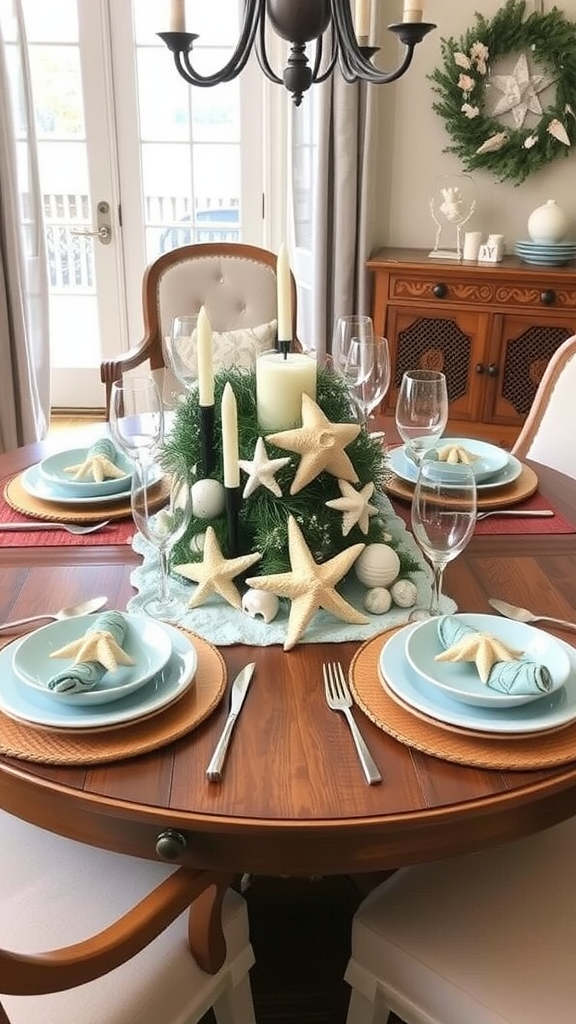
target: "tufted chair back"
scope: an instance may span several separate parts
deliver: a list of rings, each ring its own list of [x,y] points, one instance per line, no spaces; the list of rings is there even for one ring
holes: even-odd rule
[[[162,340],[169,332],[174,315],[195,315],[204,304],[215,332],[239,331],[270,325],[258,334],[263,338],[262,347],[267,348],[274,346],[277,310],[276,255],[269,250],[244,244],[223,242],[182,246],[163,254],[146,268],[143,280],[144,337],[141,343],[116,359],[101,363],[101,378],[106,387],[106,413],[108,417],[112,383],[128,371],[144,365],[143,370],[161,371],[165,368]],[[300,348],[295,336],[297,314],[295,281],[292,277],[293,347]],[[164,395],[181,389],[168,370],[164,372],[167,379],[161,384]]]

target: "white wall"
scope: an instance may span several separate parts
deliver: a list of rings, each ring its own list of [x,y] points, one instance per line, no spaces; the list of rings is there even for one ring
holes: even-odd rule
[[[396,84],[373,87],[383,94],[379,99],[379,153],[376,172],[378,176],[377,192],[378,202],[374,249],[384,246],[431,247],[434,242],[434,225],[427,207],[437,177],[465,171],[457,157],[441,152],[450,141],[442,120],[432,109],[434,94],[426,77],[441,61],[440,38],[457,38],[475,24],[475,13],[480,7],[487,20],[503,5],[494,0],[425,0],[425,19],[439,26],[417,47],[411,68]],[[500,182],[485,171],[471,172],[478,190],[477,209],[466,229],[505,234],[507,251],[513,252],[515,240],[528,237],[526,223],[532,210],[550,198],[554,198],[572,219],[571,239],[576,235],[576,151],[566,159],[559,159],[532,175],[520,186]],[[570,18],[576,17],[575,0],[557,0],[556,6]],[[381,39],[387,34],[385,24],[393,19],[388,11],[378,32]],[[540,8],[539,0],[527,0],[527,13]],[[544,0],[542,6],[545,14],[553,8],[552,0]]]

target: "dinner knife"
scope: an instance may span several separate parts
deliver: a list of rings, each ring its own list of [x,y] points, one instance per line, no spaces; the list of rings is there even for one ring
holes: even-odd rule
[[[248,663],[236,677],[232,685],[230,700],[230,710],[221,735],[207,769],[206,774],[209,781],[214,782],[221,781],[224,764],[233,729],[243,704],[255,667],[255,663]]]

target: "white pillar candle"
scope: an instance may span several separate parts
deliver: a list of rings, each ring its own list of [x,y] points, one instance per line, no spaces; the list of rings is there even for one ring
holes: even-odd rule
[[[358,39],[368,39],[370,28],[370,0],[356,0],[355,5],[355,32]]]
[[[422,22],[423,4],[423,0],[404,0],[403,17],[403,22]]]
[[[291,277],[287,249],[283,242],[279,249],[277,260],[277,302],[278,336],[279,342],[291,342],[292,338]]]
[[[170,15],[169,19],[170,31],[175,32],[182,32],[186,31],[185,16],[185,0],[170,0]]]
[[[264,431],[278,431],[301,426],[301,416],[302,394],[305,393],[316,401],[316,384],[317,368],[315,359],[303,353],[288,353],[286,357],[280,352],[268,351],[259,356],[256,363],[256,397],[258,426]]]
[[[223,463],[223,470],[224,488],[237,488],[240,482],[239,461],[237,406],[236,399],[231,385],[228,381],[224,387],[221,408]]]
[[[213,341],[211,324],[204,306],[202,306],[198,315],[197,330],[197,353],[198,371],[199,405],[204,406],[214,406],[214,400]]]

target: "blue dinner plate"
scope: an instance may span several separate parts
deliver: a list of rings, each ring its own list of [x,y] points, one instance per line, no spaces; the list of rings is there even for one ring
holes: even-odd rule
[[[480,468],[476,471],[477,489],[481,491],[505,486],[513,482],[520,476],[522,469],[522,464],[517,458],[504,450],[490,444],[473,439],[459,438],[443,438],[439,443],[438,448],[447,444],[454,445],[459,445],[471,451],[480,453],[481,447],[486,453],[485,457],[488,461],[488,454],[487,449],[492,449],[494,453],[493,460],[481,463],[486,468],[491,465],[492,470],[488,470],[488,478],[482,478]],[[405,453],[403,445],[390,450],[388,454],[388,464],[396,476],[409,483],[415,484],[418,477],[418,466]],[[493,468],[500,463],[501,469]],[[498,462],[495,453],[499,454]]]
[[[125,493],[130,487],[132,472],[132,463],[119,451],[116,464],[119,470],[123,471],[123,476],[118,478],[111,478],[98,482],[92,479],[75,480],[71,474],[64,472],[68,467],[82,464],[86,458],[89,450],[84,448],[71,450],[58,453],[43,460],[38,464],[39,474],[46,484],[56,489],[56,493],[62,492],[76,498],[96,497],[108,495]]]
[[[53,700],[52,695],[45,695],[25,686],[12,669],[12,658],[23,639],[17,640],[0,650],[0,710],[12,718],[35,726],[67,731],[71,729],[83,731],[114,727],[155,714],[182,696],[193,683],[197,665],[196,651],[188,638],[180,631],[164,623],[172,644],[172,653],[163,669],[137,691],[113,703],[88,707],[65,704]]]
[[[503,735],[520,737],[526,734],[544,732],[567,725],[576,720],[576,651],[562,641],[558,641],[567,652],[570,663],[570,671],[566,683],[551,695],[546,695],[535,701],[516,707],[496,709],[468,705],[445,694],[439,688],[430,686],[421,679],[411,667],[406,656],[406,642],[411,633],[420,624],[416,623],[406,626],[398,631],[384,644],[379,657],[379,669],[388,689],[398,696],[400,702],[437,721],[483,734],[499,736]]]

